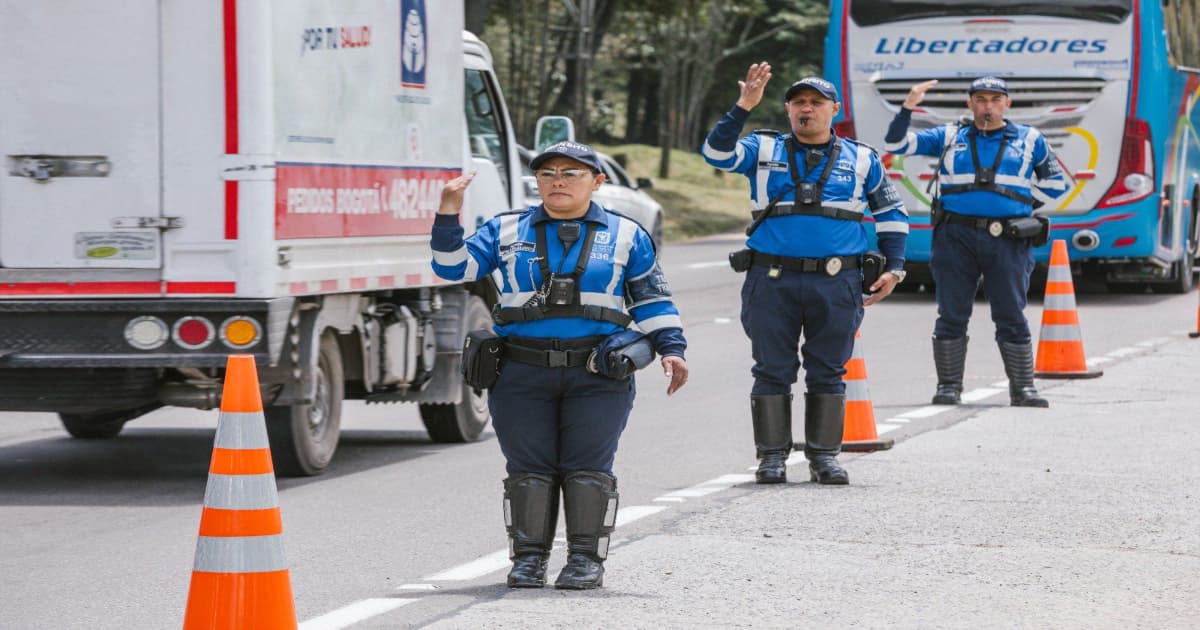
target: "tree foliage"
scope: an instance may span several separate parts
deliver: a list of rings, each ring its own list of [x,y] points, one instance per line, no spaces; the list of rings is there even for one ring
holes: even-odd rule
[[[483,37],[492,48],[519,139],[528,143],[538,116],[550,114],[573,115],[581,135],[599,140],[656,144],[664,150],[659,176],[668,176],[670,149],[695,150],[713,121],[737,98],[737,82],[751,62],[765,60],[772,63],[774,77],[769,94],[782,94],[788,84],[806,74],[819,73],[827,11],[825,3],[812,0],[743,0],[736,2],[713,0],[594,0],[593,28],[581,45],[577,13],[582,0],[467,0],[468,4],[489,5]],[[755,118],[781,119],[782,103],[765,102]],[[587,82],[581,88],[575,83],[581,77]],[[581,74],[578,63],[587,63]]]

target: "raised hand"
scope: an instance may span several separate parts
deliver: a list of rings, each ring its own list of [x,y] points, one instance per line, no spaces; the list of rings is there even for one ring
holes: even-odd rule
[[[750,65],[744,81],[738,81],[740,95],[736,105],[747,110],[751,110],[761,102],[766,85],[772,76],[770,66],[766,61]]]
[[[938,80],[934,79],[914,85],[910,90],[903,104],[904,107],[911,110],[916,108],[924,99],[927,91],[937,84]]]
[[[475,176],[478,171],[472,170],[447,182],[442,189],[440,203],[438,210],[438,214],[457,214],[461,212],[464,200],[464,195],[465,191]]]

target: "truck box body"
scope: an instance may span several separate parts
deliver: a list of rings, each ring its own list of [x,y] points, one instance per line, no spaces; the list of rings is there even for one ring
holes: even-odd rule
[[[442,302],[466,308],[465,291],[434,278],[429,263],[429,233],[445,182],[471,168],[480,172],[468,193],[462,221],[469,231],[498,211],[517,207],[520,192],[515,144],[486,46],[463,32],[463,4],[420,0],[125,0],[121,2],[0,0],[0,35],[13,53],[0,58],[0,407],[56,410],[53,403],[24,404],[15,383],[52,375],[27,368],[218,368],[231,352],[252,353],[264,369],[315,360],[300,330],[316,325],[334,331],[363,394],[381,391],[372,374],[389,368],[378,339],[369,340],[377,299],[400,313],[387,321],[439,334],[438,354],[453,354],[463,323],[434,316]],[[446,403],[460,400],[454,383],[433,383]],[[227,343],[226,335],[245,341],[250,325],[258,329],[253,343]],[[400,383],[412,392],[430,389],[423,383]],[[316,323],[302,324],[302,313],[317,312]],[[453,374],[448,363],[436,373]]]

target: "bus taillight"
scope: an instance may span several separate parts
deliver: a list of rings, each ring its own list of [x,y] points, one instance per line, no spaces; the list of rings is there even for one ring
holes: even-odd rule
[[[845,119],[835,123],[834,128],[835,132],[838,136],[852,139],[856,139],[856,133],[854,121],[851,119]]]
[[[1096,207],[1105,208],[1129,203],[1148,197],[1154,190],[1154,158],[1149,124],[1145,120],[1129,117],[1126,122],[1117,172],[1115,181]]]

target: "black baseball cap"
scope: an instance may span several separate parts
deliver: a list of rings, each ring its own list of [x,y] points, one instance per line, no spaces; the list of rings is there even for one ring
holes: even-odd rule
[[[804,78],[792,84],[785,93],[784,101],[788,102],[799,92],[804,89],[810,89],[816,91],[825,97],[835,102],[839,102],[838,91],[836,87],[831,82],[819,77],[812,76]]]
[[[548,160],[555,157],[562,157],[574,160],[583,164],[592,170],[598,173],[602,171],[599,158],[594,150],[589,146],[581,143],[570,141],[563,141],[550,146],[530,161],[530,169],[537,169]]]
[[[1006,81],[1000,78],[993,76],[986,76],[975,79],[970,85],[968,91],[968,96],[980,91],[987,91],[1000,93],[1007,96],[1009,94]]]

